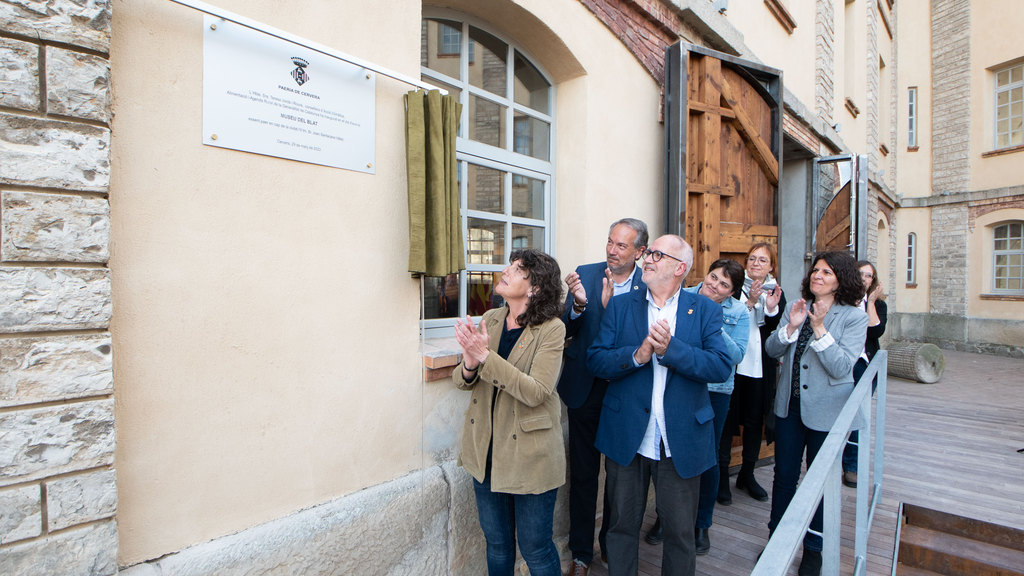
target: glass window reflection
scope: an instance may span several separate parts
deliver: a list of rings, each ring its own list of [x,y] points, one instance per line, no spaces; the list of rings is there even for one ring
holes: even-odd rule
[[[514,102],[529,107],[545,114],[549,114],[549,101],[550,85],[535,67],[516,50],[514,58]]]
[[[460,78],[461,23],[453,21],[437,19],[423,19],[421,27],[421,65],[435,71],[456,79]]]
[[[502,214],[505,212],[504,206],[505,192],[505,172],[477,165],[470,163],[468,167],[467,198],[467,204],[470,209]]]
[[[468,129],[468,138],[475,141],[497,147],[503,147],[505,132],[505,113],[506,107],[471,94],[469,98]]]
[[[469,81],[471,85],[488,91],[503,97],[507,97],[507,65],[508,45],[492,35],[477,28],[470,26],[469,34],[471,42],[475,44],[475,49],[470,62]]]

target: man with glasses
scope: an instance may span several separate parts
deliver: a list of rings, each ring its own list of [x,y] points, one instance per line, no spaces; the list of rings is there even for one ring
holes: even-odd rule
[[[569,549],[573,557],[571,576],[587,576],[594,552],[593,546],[601,453],[594,447],[607,380],[595,378],[586,368],[587,350],[597,336],[605,309],[612,298],[627,293],[644,293],[646,289],[635,264],[646,247],[648,236],[647,226],[639,219],[625,218],[611,224],[606,247],[606,261],[581,266],[567,276],[568,293],[562,318],[566,325],[566,337],[572,339],[565,350],[565,363],[557,389],[567,408],[569,429],[570,509]],[[605,551],[604,536],[607,530],[607,495],[604,518],[599,539],[603,555]]]
[[[664,532],[662,574],[694,575],[696,564],[694,532],[699,498],[700,475],[718,462],[713,427],[714,412],[708,393],[708,382],[724,382],[731,373],[731,359],[721,333],[723,321],[722,307],[705,297],[680,290],[693,261],[693,250],[680,236],[668,235],[658,238],[643,255],[642,276],[647,288],[610,301],[599,334],[588,352],[588,369],[598,378],[609,379],[595,445],[606,457],[606,492],[609,496],[607,548],[610,576],[637,575],[639,538],[645,510],[649,483],[653,478],[657,492],[657,509]]]

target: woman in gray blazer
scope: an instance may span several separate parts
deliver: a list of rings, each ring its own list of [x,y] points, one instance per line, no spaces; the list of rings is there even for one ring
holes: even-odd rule
[[[843,252],[825,252],[815,256],[810,271],[802,283],[802,298],[792,303],[783,315],[778,328],[765,342],[765,350],[771,357],[784,359],[775,397],[776,432],[775,469],[771,515],[769,530],[774,532],[796,491],[804,452],[809,467],[854,388],[853,368],[864,347],[868,317],[859,305],[864,289],[854,259]],[[804,539],[804,550],[798,574],[802,576],[820,576],[822,538],[808,533]],[[822,529],[822,508],[820,504],[809,527],[819,533]],[[852,425],[857,429],[864,424],[863,416],[859,414]]]

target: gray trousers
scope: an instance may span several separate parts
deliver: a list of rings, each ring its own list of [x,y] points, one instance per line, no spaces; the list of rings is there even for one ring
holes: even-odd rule
[[[670,458],[665,458],[663,452],[661,460],[652,460],[637,454],[628,466],[622,466],[609,459],[605,458],[607,479],[606,489],[609,493],[610,525],[607,537],[609,576],[636,576],[638,572],[639,539],[645,512],[650,481],[653,479],[656,490],[656,505],[664,536],[661,576],[691,576],[695,574],[696,562],[694,529],[697,515],[700,487],[700,475],[686,479],[679,476]]]

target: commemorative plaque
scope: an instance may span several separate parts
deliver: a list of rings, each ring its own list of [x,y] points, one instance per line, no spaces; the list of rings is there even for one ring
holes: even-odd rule
[[[376,73],[288,41],[211,16],[204,16],[203,122],[203,143],[207,145],[369,173],[375,172],[375,85]]]

